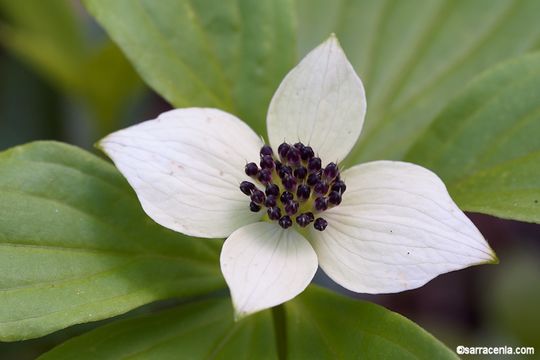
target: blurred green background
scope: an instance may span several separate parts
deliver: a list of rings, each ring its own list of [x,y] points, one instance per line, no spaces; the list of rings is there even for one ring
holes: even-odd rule
[[[25,1],[0,0],[0,150],[38,139],[55,139],[77,145],[92,151],[92,144],[102,136],[116,129],[151,118],[171,107],[165,101],[146,87],[122,54],[78,2],[65,0]],[[351,296],[367,299],[403,314],[427,329],[453,349],[459,344],[467,346],[482,345],[535,346],[540,353],[540,314],[537,309],[540,302],[540,247],[539,242],[540,226],[498,219],[487,216],[471,214],[472,218],[498,254],[501,262],[498,266],[483,266],[441,276],[420,289],[392,295],[369,296],[347,293]],[[0,344],[0,359],[32,359],[68,338],[108,321],[81,325],[60,331],[44,338],[24,342]],[[143,307],[125,315],[130,316],[168,306],[170,301]],[[336,286],[322,274],[318,274],[317,281],[331,287]]]

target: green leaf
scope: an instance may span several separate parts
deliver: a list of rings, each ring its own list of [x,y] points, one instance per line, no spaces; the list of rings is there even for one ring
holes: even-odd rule
[[[322,289],[312,286],[299,296],[285,305],[286,322],[275,324],[269,310],[263,311],[234,323],[232,307],[229,300],[210,300],[186,305],[160,313],[116,322],[68,341],[44,355],[41,359],[114,359],[128,357],[149,359],[178,358],[197,359],[201,358],[234,359],[274,359],[278,357],[275,335],[285,338],[286,357],[290,359],[456,359],[455,355],[442,344],[415,324],[401,316],[371,303],[349,299]]]
[[[153,301],[175,296],[189,296],[208,292],[224,286],[218,266],[219,241],[190,239],[154,224],[143,212],[132,190],[112,165],[78,148],[56,142],[40,142],[17,147],[0,154],[0,255],[0,340],[9,341],[38,337],[73,324],[108,318]]]
[[[0,32],[0,41],[9,49],[36,66],[49,79],[54,83],[60,83],[64,86],[73,87],[77,82],[79,62],[83,61],[85,54],[84,37],[67,2],[63,0],[53,0],[45,2],[38,0],[30,0],[18,3],[10,0],[0,0],[0,9],[5,15],[10,24],[1,23]]]
[[[264,131],[264,120],[269,100],[285,73],[295,64],[295,44],[292,26],[291,5],[288,0],[264,1],[239,0],[233,1],[205,1],[173,0],[162,1],[144,0],[84,0],[87,8],[103,26],[116,43],[121,47],[146,82],[175,107],[205,106],[218,108],[234,113],[260,131]]]
[[[417,325],[402,316],[377,305],[364,301],[350,299],[321,288],[312,286],[300,296],[286,304],[288,329],[289,359],[438,359],[457,359],[456,355],[431,335]]]
[[[81,64],[79,76],[78,92],[90,107],[94,114],[99,135],[103,136],[118,129],[125,115],[125,109],[132,105],[133,99],[142,88],[142,82],[118,47],[110,41],[105,41],[101,46],[93,51]]]
[[[68,341],[42,356],[40,359],[71,359],[75,357],[80,360],[133,358],[140,359],[275,359],[276,355],[273,338],[274,334],[269,310],[259,313],[235,323],[231,304],[229,300],[217,299],[189,304],[157,314],[144,316],[110,324]]]
[[[540,43],[539,0],[410,0],[406,1],[386,0],[340,0],[336,1],[314,0],[297,0],[300,51],[304,53],[328,36],[331,31],[336,32],[345,50],[365,84],[368,103],[368,113],[362,138],[348,160],[349,164],[374,159],[400,159],[439,112],[474,76],[494,64],[539,47]]]
[[[406,159],[434,170],[446,183],[452,196],[462,209],[494,215],[500,217],[540,223],[540,54],[525,56],[498,66],[479,77],[447,107],[427,130],[407,155]]]
[[[46,2],[39,0],[27,0],[22,3],[14,2],[10,0],[0,0],[0,11],[5,13],[8,22],[0,24],[0,41],[8,49],[32,67],[53,85],[70,96],[76,95],[84,104],[88,106],[92,116],[96,121],[96,129],[99,134],[103,135],[117,129],[128,98],[136,94],[141,87],[141,81],[119,49],[109,39],[98,43],[89,37],[84,36],[85,29],[84,22],[79,21],[76,9],[67,0],[51,0]]]

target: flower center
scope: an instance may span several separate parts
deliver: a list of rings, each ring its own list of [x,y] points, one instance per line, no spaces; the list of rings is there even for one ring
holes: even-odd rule
[[[303,228],[311,224],[319,231],[323,231],[328,225],[327,221],[319,215],[329,208],[337,206],[342,202],[342,195],[346,189],[345,183],[341,180],[338,166],[331,161],[323,169],[321,159],[316,157],[312,148],[299,142],[293,145],[282,143],[278,148],[278,156],[276,157],[271,147],[265,144],[261,149],[259,166],[255,162],[248,163],[245,167],[245,174],[251,177],[252,181],[243,181],[240,185],[240,190],[250,198],[250,211],[258,212],[265,207],[269,221],[276,221],[284,229],[291,227],[294,223]]]

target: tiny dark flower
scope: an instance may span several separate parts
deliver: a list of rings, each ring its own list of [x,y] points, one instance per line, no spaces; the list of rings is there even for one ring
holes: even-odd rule
[[[260,163],[260,167],[264,169],[273,169],[275,165],[273,158],[269,155],[265,155],[261,158]]]
[[[292,221],[290,217],[286,215],[279,219],[279,224],[282,228],[286,229],[292,226]]]
[[[277,202],[277,200],[276,196],[272,195],[268,195],[266,198],[265,202],[265,206],[268,207],[272,207],[276,206]]]
[[[327,209],[328,207],[328,205],[327,198],[323,197],[318,197],[315,201],[314,206],[315,204],[315,209],[318,211],[323,211]]]
[[[300,167],[296,169],[295,169],[293,173],[296,178],[301,180],[305,178],[307,175],[307,169],[304,167]]]
[[[296,193],[297,197],[301,200],[305,200],[309,198],[311,193],[311,189],[308,185],[302,184],[300,185],[299,185]]]
[[[320,231],[324,231],[328,224],[326,220],[323,218],[317,218],[314,223],[314,228]]]
[[[335,191],[339,192],[341,194],[345,193],[346,187],[345,183],[341,180],[337,180],[337,182],[336,180],[332,186],[332,190]]]
[[[259,204],[260,204],[264,203],[265,199],[265,195],[261,190],[257,189],[254,189],[251,195],[251,200],[256,203]]]
[[[254,202],[252,200],[250,203],[250,210],[253,212],[257,212],[261,210],[261,206],[260,206]]]
[[[266,188],[265,193],[267,194],[265,195],[270,195],[279,196],[280,192],[279,186],[275,184],[269,184]]]
[[[296,218],[296,222],[299,226],[304,227],[306,227],[310,222],[310,217],[306,214],[303,213],[303,214],[298,215]]]
[[[251,162],[247,164],[246,163],[245,170],[246,175],[251,176],[256,176],[259,170],[258,165],[253,162]]]
[[[272,171],[269,169],[263,169],[259,172],[258,179],[261,183],[266,184],[270,183],[272,180]]]
[[[323,172],[324,176],[328,179],[332,180],[337,176],[339,172],[338,167],[335,163],[331,162],[325,168]]]
[[[285,191],[281,194],[280,199],[283,204],[289,203],[288,202],[294,198],[294,196],[291,192]]]
[[[279,177],[283,179],[285,176],[286,175],[292,175],[293,173],[292,167],[283,165],[282,166],[278,171],[278,173]]]
[[[315,185],[321,180],[319,175],[317,173],[313,173],[309,175],[306,182],[307,182],[308,185],[313,186]]]
[[[330,193],[328,197],[328,201],[329,203],[334,205],[338,205],[341,203],[342,199],[342,198],[339,192],[335,191],[330,192]]]
[[[251,195],[251,192],[256,188],[254,184],[248,181],[242,181],[239,187],[242,192],[246,195]]]
[[[309,172],[316,172],[320,170],[322,165],[321,159],[318,157],[312,157],[308,162],[308,168]]]
[[[299,164],[300,162],[300,152],[297,148],[293,147],[290,147],[288,152],[287,155],[287,160],[290,164],[295,165]]]
[[[318,195],[324,195],[328,192],[329,188],[328,184],[325,182],[321,180],[316,183],[314,187],[314,193]]]
[[[267,209],[267,211],[268,217],[272,220],[276,220],[280,219],[281,215],[281,211],[280,208],[276,207],[271,207]]]
[[[305,146],[301,151],[301,159],[305,161],[309,161],[310,159],[314,157],[314,153],[313,149],[309,146]]]
[[[290,148],[290,145],[286,143],[282,143],[278,148],[278,152],[279,156],[283,159],[286,159],[287,154]]]
[[[261,157],[266,156],[272,156],[273,152],[272,148],[268,145],[264,145],[261,149],[260,151],[260,155]]]
[[[295,188],[297,184],[295,177],[287,174],[283,177],[282,182],[282,183],[285,189],[289,191],[293,191]]]
[[[299,206],[298,202],[292,200],[285,204],[285,210],[288,215],[292,215],[296,214],[299,208]]]

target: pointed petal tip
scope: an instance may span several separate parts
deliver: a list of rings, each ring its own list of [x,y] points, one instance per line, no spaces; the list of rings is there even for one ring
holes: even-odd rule
[[[334,46],[335,46],[341,50],[343,52],[340,41],[336,33],[332,32],[325,42],[329,42]]]
[[[240,321],[247,317],[249,314],[245,312],[238,310],[235,306],[234,311],[234,321],[235,323]]]
[[[237,306],[233,299],[234,319],[234,323],[239,322],[250,316],[264,310],[266,309],[253,310],[249,310],[243,309]]]
[[[367,105],[363,83],[350,62],[335,33],[331,33],[326,39],[307,54],[283,79],[271,100],[267,116],[268,137],[272,146],[277,147],[283,141],[292,142],[299,141],[310,144],[323,157],[344,159],[357,142],[363,126]],[[317,104],[317,106],[306,106],[306,104]]]
[[[238,185],[245,176],[244,170],[246,159],[258,154],[262,143],[258,135],[238,118],[221,110],[205,108],[187,108],[172,110],[162,113],[155,119],[139,123],[130,127],[112,133],[97,142],[95,146],[106,154],[113,162],[135,191],[144,211],[157,223],[172,230],[192,236],[210,238],[222,238],[228,236],[237,228],[258,220],[258,215],[249,211],[244,195],[238,191]],[[202,172],[205,176],[204,186],[197,180]]]
[[[500,260],[494,251],[489,245],[486,240],[486,250],[485,257],[479,259],[477,262],[469,264],[468,266],[464,266],[464,268],[467,267],[482,265],[496,265],[500,263]]]
[[[99,140],[94,143],[93,142],[93,147],[98,150],[99,150],[104,153],[106,153],[105,149],[103,145],[103,141],[107,138],[106,137]]]
[[[231,234],[224,244],[220,258],[221,269],[230,291],[234,310],[234,318],[236,322],[250,315],[283,303],[293,298],[303,291],[309,284],[314,276],[318,266],[317,256],[308,241],[295,231],[285,231],[274,224],[259,222],[242,227]]]
[[[491,258],[483,263],[484,264],[488,264],[495,265],[500,263],[500,260],[493,249],[490,248],[490,252]]]
[[[434,173],[417,165],[400,162],[377,161],[353,167],[343,174],[349,188],[347,197],[340,206],[329,211],[326,217],[334,224],[323,232],[313,232],[313,244],[323,270],[340,285],[355,292],[376,293],[392,293],[420,287],[438,275],[478,265],[499,263],[498,257],[479,231],[451,199],[443,183]],[[386,255],[378,261],[381,253]]]
[[[230,293],[233,310],[233,318],[235,323],[236,323],[259,311],[261,310],[252,311],[248,311],[239,304],[238,303],[232,293],[231,291]]]
[[[120,133],[124,132],[130,128],[125,128],[127,129],[121,129],[108,134],[97,141],[93,144],[93,147],[99,150],[111,158],[111,160],[115,160],[110,156],[108,149],[107,148],[111,141],[113,139]]]
[[[93,149],[94,148],[103,152],[104,151],[102,146],[101,145],[101,141],[96,141],[98,142],[93,143],[92,147],[93,145]]]

